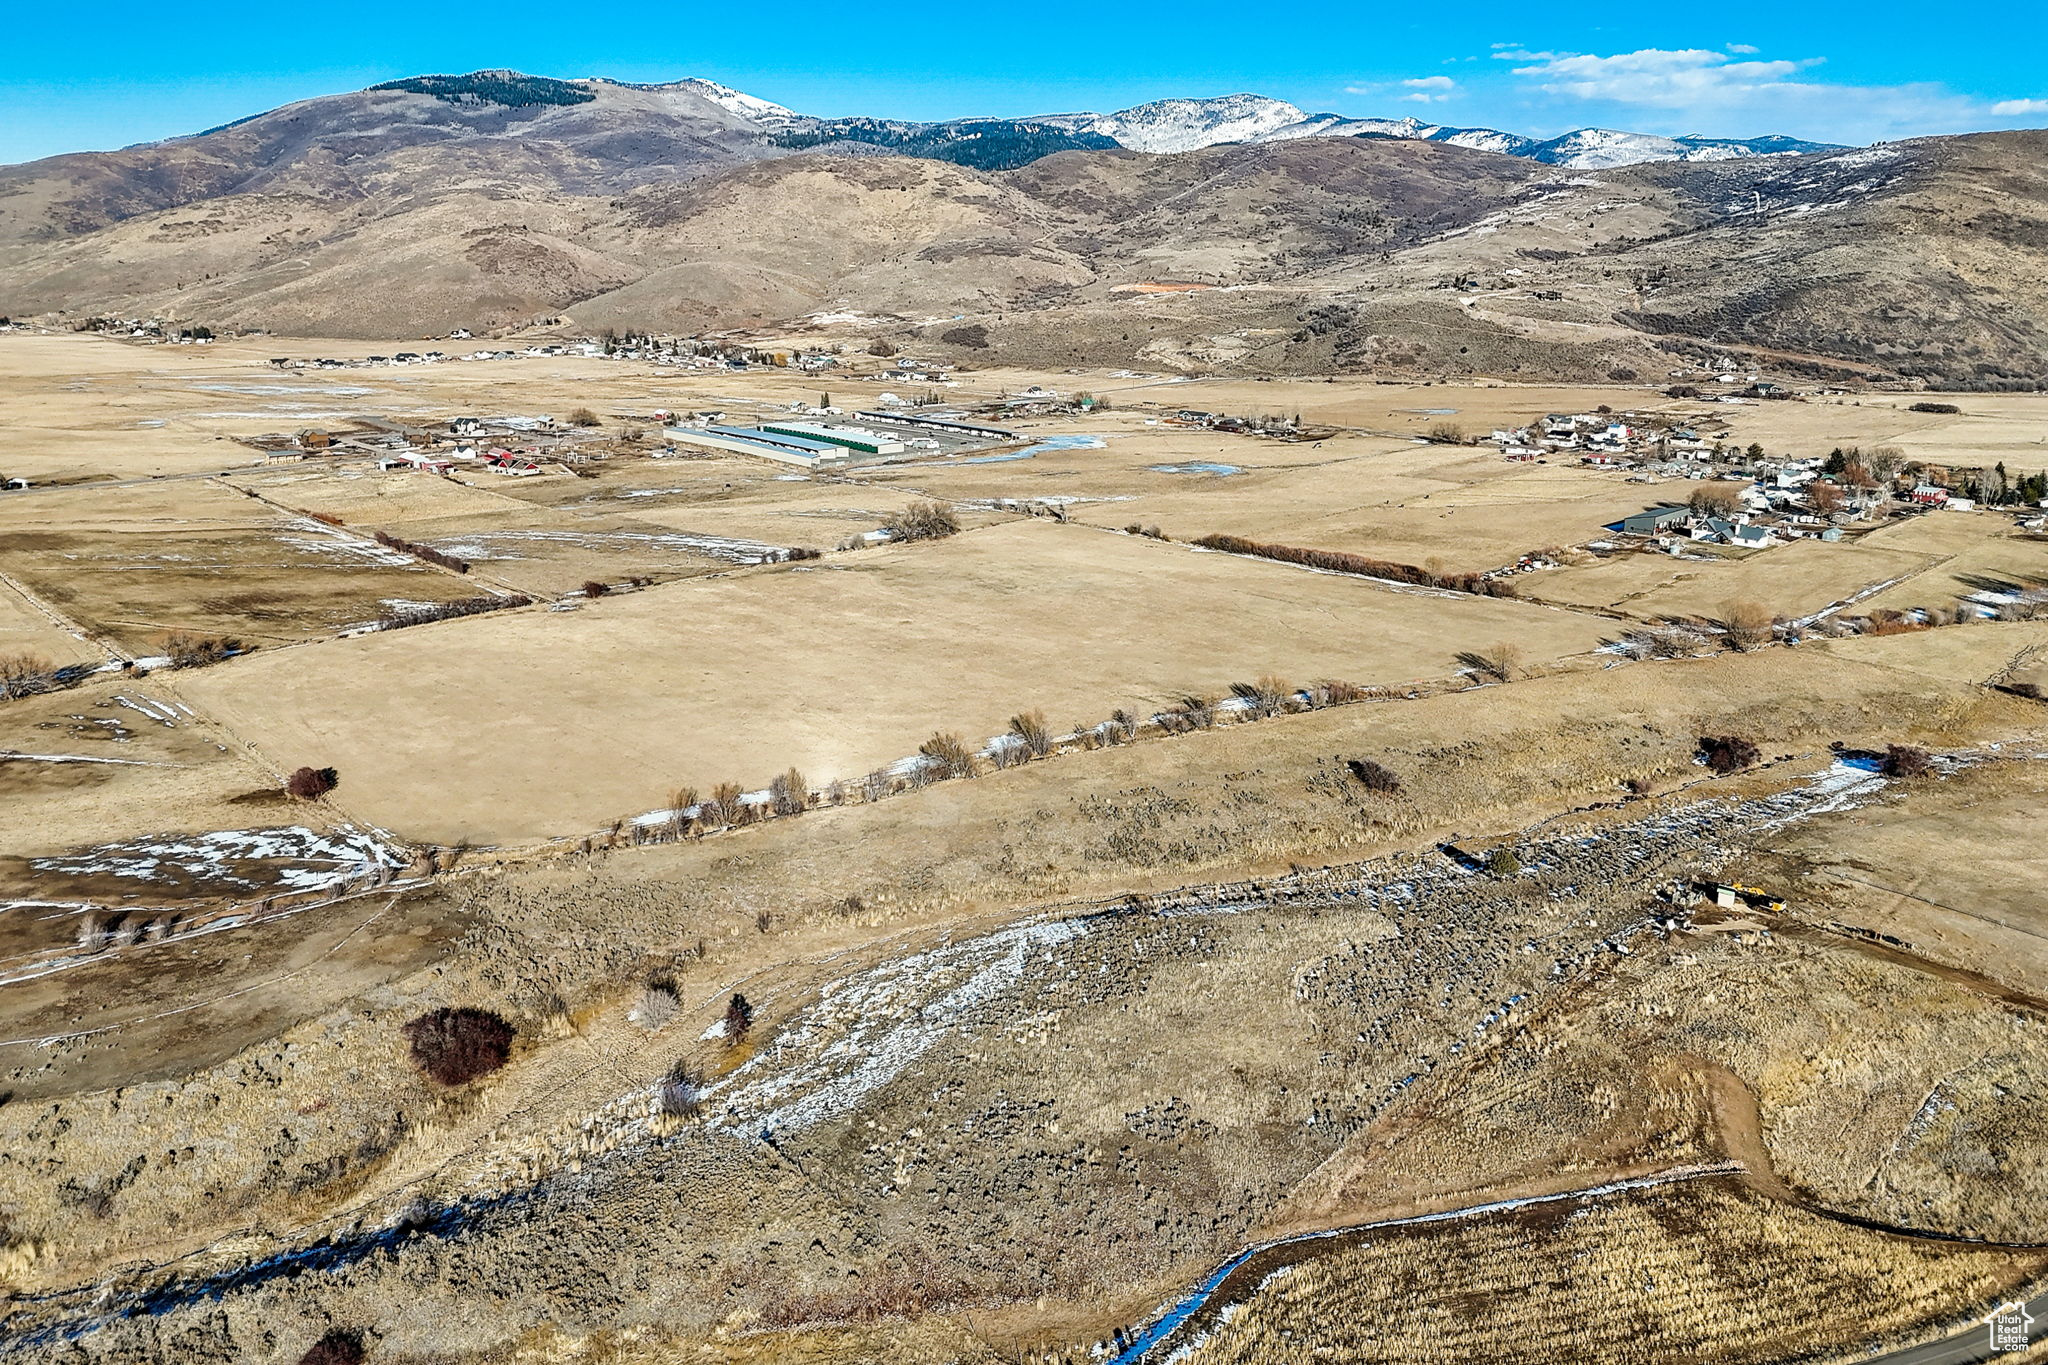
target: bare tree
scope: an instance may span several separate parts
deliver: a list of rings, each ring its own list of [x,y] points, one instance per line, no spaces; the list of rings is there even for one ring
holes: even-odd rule
[[[792,767],[772,781],[770,787],[770,805],[775,815],[784,816],[798,814],[808,808],[810,792],[808,780],[800,771]]]
[[[14,698],[36,695],[55,688],[54,669],[49,660],[41,656],[24,652],[0,655],[0,698]]]
[[[887,518],[882,527],[892,540],[912,541],[944,538],[956,533],[960,528],[957,519],[949,508],[937,501],[921,500]]]
[[[1727,516],[1741,509],[1744,486],[1733,482],[1711,482],[1700,484],[1692,490],[1688,498],[1688,507],[1695,512],[1708,515]]]
[[[700,806],[700,821],[708,827],[717,828],[728,827],[743,823],[743,790],[737,783],[723,782],[714,787],[710,798]]]

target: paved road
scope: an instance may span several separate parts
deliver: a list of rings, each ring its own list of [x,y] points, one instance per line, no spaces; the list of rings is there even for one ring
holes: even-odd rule
[[[1528,1207],[1598,1198],[1624,1191],[1740,1173],[1744,1168],[1738,1162],[1678,1168],[1554,1194],[1495,1201],[1453,1210],[1295,1235],[1255,1245],[1226,1261],[1191,1291],[1167,1306],[1146,1325],[1126,1337],[1107,1365],[1150,1365],[1171,1358],[1186,1321],[1220,1292],[1232,1275],[1262,1253],[1306,1242],[1332,1240],[1376,1230],[1469,1219]],[[1960,1333],[1938,1340],[1866,1358],[1878,1365],[1977,1365],[2011,1353],[1992,1349],[1989,1325],[1980,1320]],[[2024,1305],[2033,1319],[2027,1331],[2030,1344],[2048,1339],[2048,1291]]]
[[[1995,1359],[2009,1353],[1992,1349],[1989,1325],[1980,1321],[1964,1332],[1948,1338],[1898,1350],[1871,1359],[1881,1365],[1970,1365]],[[2048,1337],[2048,1292],[2026,1302],[2025,1308],[2034,1320],[2027,1330],[2029,1343],[2036,1343]]]

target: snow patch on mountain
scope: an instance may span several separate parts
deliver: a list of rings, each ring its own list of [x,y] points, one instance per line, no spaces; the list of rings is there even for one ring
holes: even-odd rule
[[[1034,118],[1029,122],[1046,123],[1073,131],[1099,133],[1132,150],[1160,153],[1183,152],[1224,143],[1266,141],[1279,130],[1301,122],[1307,117],[1301,109],[1286,102],[1250,93],[1211,98],[1161,100],[1102,115],[1085,113]]]
[[[769,126],[780,126],[799,120],[801,116],[782,106],[703,78],[687,78],[671,84],[668,88],[687,90],[700,96],[736,115],[749,121]]]

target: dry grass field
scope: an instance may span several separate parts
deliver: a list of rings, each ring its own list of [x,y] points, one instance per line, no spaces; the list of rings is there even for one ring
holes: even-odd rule
[[[2040,891],[2048,882],[2048,854],[2034,834],[2048,789],[2048,777],[2031,761],[1993,758],[1943,775],[1919,780],[1890,803],[1814,821],[1765,844],[1754,854],[1758,878],[1800,886],[1799,915],[1810,921],[1845,923],[1886,936],[1924,957],[1984,975],[2017,992],[2037,992],[2048,975],[2048,910]]]
[[[1874,537],[1855,542],[1798,541],[1765,549],[1717,554],[1709,548],[1693,559],[1650,553],[1625,554],[1527,578],[1526,596],[1565,605],[1609,609],[1640,618],[1692,617],[1721,618],[1730,602],[1757,601],[1779,616],[1799,618],[1874,587],[1901,579],[1908,583],[1939,561],[1931,554],[1905,547],[1881,548]],[[1911,593],[1908,585],[1892,591]]]
[[[1998,622],[1645,662],[1598,650],[1635,616],[1716,614],[1742,596],[1794,616],[1896,577],[1875,602],[1924,602],[2027,574],[2034,546],[1991,518],[1933,515],[1841,545],[1799,544],[1711,563],[1632,557],[1517,578],[1526,601],[1420,591],[1189,546],[1215,531],[1461,571],[1584,540],[1676,487],[1413,439],[1441,420],[1477,433],[1552,411],[1656,407],[1803,454],[1850,442],[1999,449],[2021,470],[2042,399],[1968,398],[1960,419],[1905,413],[1892,397],[1744,406],[1673,402],[1648,389],[1218,381],[998,370],[959,373],[948,399],[1091,388],[1109,411],[1018,419],[1015,447],[825,475],[611,435],[662,408],[752,414],[801,399],[867,407],[881,387],[847,374],[699,373],[572,357],[280,375],[264,359],[402,348],[257,338],[189,349],[10,333],[0,341],[0,471],[42,486],[0,496],[0,648],[80,662],[156,652],[172,629],[236,635],[260,648],[204,667],[116,671],[0,704],[0,1308],[15,1357],[87,1365],[214,1359],[292,1365],[329,1329],[359,1330],[377,1360],[489,1365],[710,1360],[992,1365],[1092,1360],[1233,1255],[1266,1239],[1589,1188],[1709,1164],[1734,1174],[1372,1234],[1248,1274],[1185,1360],[1831,1360],[1934,1336],[2048,1274],[2041,1251],[1940,1240],[2036,1241],[2048,1199],[2038,824],[2048,710],[2008,684],[2042,677],[2048,623]],[[259,466],[235,438],[305,426],[572,412],[598,413],[608,457],[538,479],[380,474],[364,454]],[[1261,678],[1381,685],[1362,701],[1080,744],[964,780],[861,782],[943,730],[975,746],[1038,709],[1053,735]],[[852,788],[743,827],[607,828],[691,788],[759,787],[789,768]],[[511,1028],[501,1070],[449,1086],[415,1063],[412,1021],[438,1008],[490,1011]],[[1295,445],[1163,425],[1176,408],[1293,413],[1343,430]],[[389,606],[493,591],[562,600],[343,639]],[[924,497],[951,503],[963,530],[935,542],[836,550]],[[1890,782],[1840,758],[1902,742],[1958,757],[1934,776]],[[1694,888],[1722,876],[1769,888],[1783,911],[1710,908]],[[1699,758],[1703,735],[1753,742],[1756,765],[1718,777]],[[376,530],[474,561],[466,576],[376,546]],[[300,765],[338,770],[324,797],[282,790]],[[1461,671],[1509,646],[1504,684]],[[823,558],[753,565],[749,556],[795,545]]]
[[[349,774],[352,806],[377,823],[435,841],[499,842],[571,835],[663,803],[671,791],[732,780],[755,786],[794,764],[815,782],[850,780],[912,753],[937,728],[981,742],[1019,712],[1042,708],[1062,726],[1092,725],[1120,707],[1157,709],[1188,693],[1216,697],[1232,683],[1274,673],[1300,684],[1331,676],[1370,686],[1439,678],[1458,668],[1457,653],[1515,641],[1534,665],[1583,653],[1601,642],[1607,623],[1510,601],[1409,591],[1042,520],[988,528],[933,546],[908,546],[633,594],[564,614],[529,611],[332,644],[316,674],[282,656],[194,677],[186,687],[199,703],[284,763],[319,761]]]
[[[1204,1365],[1235,1365],[1289,1358],[1377,1362],[1496,1361],[1664,1362],[1707,1348],[1715,1360],[1737,1362],[1856,1358],[1863,1342],[1880,1342],[1939,1320],[1952,1302],[1993,1302],[2043,1269],[2042,1253],[2017,1263],[2011,1253],[1921,1242],[1835,1225],[1719,1182],[1539,1206],[1526,1211],[1363,1236],[1339,1249],[1275,1266],[1239,1300],[1236,1311],[1181,1358]],[[1843,1304],[1857,1304],[1861,1338],[1844,1329]]]
[[[0,570],[61,615],[134,657],[159,655],[171,631],[239,639],[250,646],[294,643],[376,619],[394,603],[436,602],[475,594],[460,578],[368,541],[362,532],[333,527],[248,497],[215,481],[183,480],[116,490],[82,487],[29,493],[0,502]]]
[[[1103,526],[1157,526],[1174,539],[1191,539],[1220,532],[1462,571],[1484,571],[1511,564],[1523,553],[1601,537],[1606,524],[1661,501],[1654,489],[1626,483],[1619,474],[1504,462],[1492,448],[1428,445],[1346,433],[1321,442],[1291,443],[1156,426],[1130,413],[1111,412],[1093,420],[1071,422],[1072,434],[1099,437],[1101,447],[1045,451],[1024,459],[932,461],[873,472],[866,480],[889,486],[914,486],[950,499],[1062,502],[1075,519]]]
[[[1881,528],[1865,540],[1865,546],[1930,555],[1934,562],[1920,575],[1874,595],[1868,601],[1869,608],[1905,609],[1933,605],[1974,593],[2048,583],[2048,537],[2017,530],[2009,519],[1990,512],[1956,513],[1944,512]]]

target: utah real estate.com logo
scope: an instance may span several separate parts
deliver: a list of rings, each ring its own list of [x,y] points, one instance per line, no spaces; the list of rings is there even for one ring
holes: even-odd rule
[[[2012,1302],[2000,1306],[1987,1320],[1990,1350],[1997,1353],[2024,1350],[2029,1346],[2031,1337],[2030,1329],[2034,1320],[2024,1303]]]

